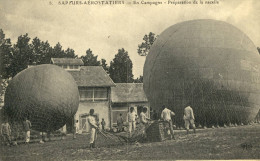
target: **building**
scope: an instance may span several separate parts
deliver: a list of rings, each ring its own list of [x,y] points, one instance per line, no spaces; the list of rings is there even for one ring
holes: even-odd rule
[[[116,85],[115,84],[106,72],[101,66],[83,66],[82,67],[83,63],[81,59],[59,58],[52,58],[51,61],[52,64],[58,65],[68,71],[74,78],[78,86],[80,97],[80,102],[78,110],[75,116],[75,120],[79,121],[78,127],[77,127],[80,131],[85,132],[89,131],[87,120],[87,116],[89,115],[89,111],[92,107],[95,111],[96,115],[100,120],[100,122],[103,117],[105,121],[108,128],[112,124],[110,123],[111,117],[110,107],[111,93],[111,87]],[[67,126],[67,130],[70,131],[70,125],[68,122]]]
[[[111,95],[112,118],[112,120],[113,125],[116,125],[116,122],[117,118],[120,114],[121,113],[125,121],[126,119],[127,121],[127,114],[129,110],[130,107],[134,107],[138,114],[140,114],[142,107],[148,107],[147,116],[150,117],[150,106],[143,90],[143,83],[116,83],[116,86],[112,87],[111,90],[112,90]]]
[[[78,128],[84,132],[88,132],[89,129],[87,121],[87,116],[89,115],[89,111],[92,107],[93,108],[97,114],[97,116],[100,120],[100,122],[103,117],[105,121],[108,128],[111,124],[110,119],[111,121],[111,114],[110,116],[111,111],[110,107],[111,95],[111,87],[115,85],[113,81],[112,80],[101,66],[81,66],[80,71],[69,71],[72,75],[77,83],[80,95],[80,102],[78,110],[75,117],[76,120],[79,120],[79,126]]]
[[[96,115],[100,121],[104,118],[107,127],[111,128],[114,125],[116,125],[116,120],[121,112],[126,122],[127,118],[127,112],[130,107],[134,107],[138,114],[139,114],[142,107],[148,107],[148,118],[150,112],[149,107],[150,107],[145,94],[143,90],[143,83],[116,83],[116,85],[103,68],[102,66],[83,66],[83,63],[81,59],[65,58],[52,58],[51,63],[59,66],[63,68],[69,72],[74,78],[78,86],[80,96],[80,100],[79,107],[74,119],[79,121],[78,127],[79,131],[86,132],[90,131],[88,125],[87,120],[87,116],[89,116],[89,111],[92,107],[95,111]],[[70,120],[67,125],[67,130],[70,131],[73,120]]]
[[[59,66],[68,71],[78,71],[80,70],[80,66],[83,66],[84,64],[82,60],[81,59],[67,58],[51,58],[51,64],[54,64]]]

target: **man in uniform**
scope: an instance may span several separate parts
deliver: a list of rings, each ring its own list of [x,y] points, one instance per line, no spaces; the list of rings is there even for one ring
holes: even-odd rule
[[[106,122],[105,121],[103,117],[101,122],[102,130],[105,131]]]
[[[11,145],[11,136],[10,138],[11,134],[11,129],[9,124],[7,120],[5,119],[3,124],[1,126],[1,134],[3,138],[3,141],[6,142],[7,140],[7,144],[8,146]]]
[[[128,125],[129,130],[128,128],[129,132],[129,137],[131,137],[133,131],[134,132],[136,128],[136,123],[137,115],[134,109],[134,107],[130,107],[130,110],[128,114],[128,121],[129,127]]]
[[[25,142],[27,145],[30,141],[30,135],[31,123],[26,117],[24,123],[25,137]]]
[[[90,126],[90,148],[95,148],[95,142],[97,138],[96,130],[98,130],[98,127],[96,119],[94,115],[94,109],[90,109],[90,113],[89,111],[90,116],[88,118],[88,122]]]
[[[193,129],[194,133],[196,133],[196,128],[194,122],[195,118],[194,115],[193,110],[188,104],[187,108],[186,106],[184,110],[184,114],[183,118],[185,122],[185,127],[187,131],[187,134],[189,134],[189,130],[190,124]]]
[[[169,109],[164,106],[166,105],[163,105],[162,108],[161,119],[169,123],[170,131],[171,135],[171,139],[174,139],[175,140],[174,134],[172,121],[171,116],[173,116],[176,114]]]
[[[124,122],[121,112],[120,115],[117,119],[118,132],[124,131],[123,130],[123,122]]]

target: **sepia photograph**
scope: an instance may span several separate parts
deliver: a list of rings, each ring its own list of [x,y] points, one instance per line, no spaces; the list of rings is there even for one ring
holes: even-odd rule
[[[256,0],[0,0],[0,152],[0,161],[39,161],[108,160],[260,160],[260,1]]]

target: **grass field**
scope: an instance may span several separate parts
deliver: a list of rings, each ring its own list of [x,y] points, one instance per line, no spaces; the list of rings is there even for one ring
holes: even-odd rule
[[[24,160],[28,161],[35,160],[81,160],[106,159],[129,160],[134,159],[134,160],[179,159],[260,159],[260,124],[253,124],[255,125],[240,126],[236,127],[213,129],[208,129],[198,130],[196,134],[185,135],[185,131],[176,131],[176,140],[168,140],[163,142],[128,144],[120,142],[105,139],[103,136],[98,135],[99,138],[97,142],[98,148],[91,150],[88,147],[89,135],[78,135],[76,140],[71,137],[73,136],[67,136],[65,140],[59,140],[59,138],[53,138],[54,140],[42,144],[36,143],[32,143],[29,145],[19,144],[21,145],[11,147],[3,146],[0,147],[0,160]]]

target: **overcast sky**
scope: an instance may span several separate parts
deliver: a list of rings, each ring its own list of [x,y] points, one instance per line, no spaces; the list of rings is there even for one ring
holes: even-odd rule
[[[149,32],[153,32],[159,34],[168,27],[182,21],[196,19],[213,19],[225,21],[232,24],[240,29],[250,37],[256,46],[260,46],[260,0],[219,0],[219,5],[169,5],[165,4],[161,5],[120,5],[106,6],[84,5],[58,5],[58,0],[4,0],[0,0],[0,28],[2,28],[7,38],[11,38],[13,44],[16,42],[19,35],[28,33],[30,38],[38,37],[44,41],[48,40],[53,47],[59,41],[65,50],[69,47],[75,50],[76,54],[80,56],[84,54],[89,47],[99,59],[103,58],[107,60],[108,64],[113,58],[119,48],[125,48],[128,52],[130,57],[133,62],[133,74],[137,77],[143,74],[143,66],[145,59],[137,54],[137,47],[142,41],[143,36]],[[54,4],[48,5],[50,1]]]

